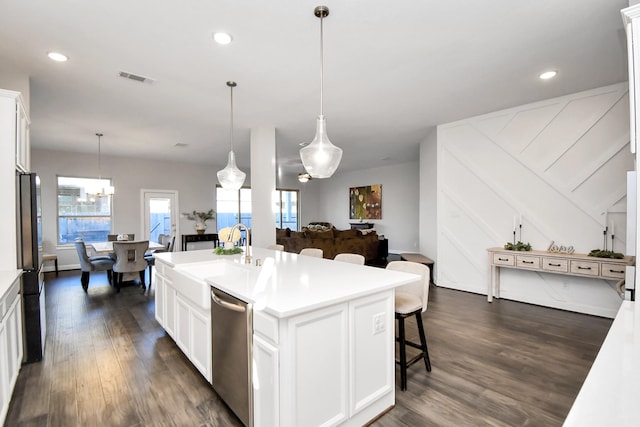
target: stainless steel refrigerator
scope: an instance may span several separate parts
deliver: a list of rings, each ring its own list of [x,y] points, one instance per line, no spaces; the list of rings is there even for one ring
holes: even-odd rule
[[[44,276],[42,270],[42,252],[39,247],[38,231],[39,193],[39,180],[35,173],[19,173],[16,178],[17,204],[18,268],[23,270],[21,285],[21,289],[23,309],[23,323],[24,363],[39,362],[43,357],[46,338],[46,322]]]

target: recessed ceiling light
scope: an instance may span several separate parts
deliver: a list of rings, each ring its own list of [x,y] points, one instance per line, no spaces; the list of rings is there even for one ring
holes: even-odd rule
[[[53,60],[59,62],[64,62],[68,60],[68,58],[66,55],[56,52],[48,52],[48,57]]]
[[[546,71],[540,74],[539,77],[540,79],[545,80],[551,79],[557,75],[557,72],[552,70],[548,71]]]
[[[230,44],[232,40],[232,36],[230,34],[222,32],[218,32],[213,35],[214,40],[219,44],[224,45]]]

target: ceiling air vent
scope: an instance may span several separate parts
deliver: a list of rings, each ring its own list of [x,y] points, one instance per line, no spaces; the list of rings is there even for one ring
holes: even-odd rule
[[[154,80],[150,78],[122,71],[120,71],[119,76],[128,79],[143,83],[152,83],[155,81]]]

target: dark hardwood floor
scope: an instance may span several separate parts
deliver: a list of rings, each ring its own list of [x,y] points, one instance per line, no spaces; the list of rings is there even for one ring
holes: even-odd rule
[[[48,340],[43,362],[22,366],[5,425],[18,426],[236,426],[241,424],[155,321],[153,293],[142,295],[138,287],[124,287],[118,295],[108,285],[104,273],[92,274],[88,295],[82,291],[79,271],[46,275]],[[396,407],[373,424],[377,426],[558,426],[562,424],[611,324],[612,320],[502,300],[488,304],[484,296],[432,287],[429,306],[424,318],[433,371],[429,374],[420,363],[409,368],[407,392],[396,389]],[[415,339],[415,322],[408,321],[408,335]]]

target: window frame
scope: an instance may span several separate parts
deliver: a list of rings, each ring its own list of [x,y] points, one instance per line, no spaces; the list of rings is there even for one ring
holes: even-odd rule
[[[70,241],[61,241],[61,232],[60,221],[64,218],[108,218],[109,227],[108,234],[112,234],[113,222],[113,200],[112,196],[101,196],[99,197],[108,198],[108,215],[101,215],[97,214],[89,215],[77,215],[65,214],[61,215],[60,209],[61,207],[60,200],[61,192],[60,179],[83,180],[93,181],[94,183],[101,182],[101,185],[112,185],[112,181],[111,178],[99,178],[83,176],[60,175],[56,175],[56,244],[59,246],[68,246],[74,243]],[[103,240],[85,239],[83,236],[83,240],[88,243]],[[85,195],[87,186],[85,186]]]
[[[282,218],[283,217],[282,210],[282,198],[283,192],[292,192],[296,194],[296,230],[299,230],[300,224],[299,220],[300,216],[300,190],[293,188],[275,188],[278,195],[279,208],[279,212],[273,212],[276,216],[276,221],[281,227],[283,223]],[[244,203],[241,198],[242,190],[247,190],[251,191],[251,187],[247,186],[244,186],[237,190],[237,210],[235,213],[242,223],[242,204]],[[222,189],[221,184],[216,184],[216,230],[218,230],[218,216],[220,212],[218,196],[218,189]],[[252,212],[249,212],[252,219]],[[277,223],[273,226],[277,228]]]

